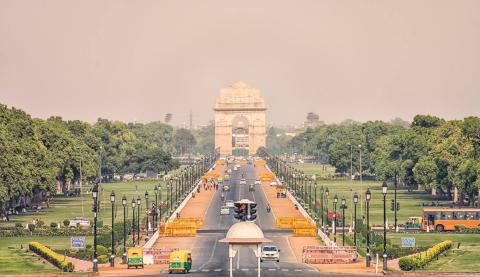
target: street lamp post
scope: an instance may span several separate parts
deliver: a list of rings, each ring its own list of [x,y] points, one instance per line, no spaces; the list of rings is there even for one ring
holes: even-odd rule
[[[342,212],[342,246],[345,246],[345,209],[347,208],[346,203],[346,201],[345,196],[342,196],[341,204]]]
[[[317,182],[315,182],[314,185],[314,212],[316,216],[318,214],[317,203]]]
[[[366,266],[369,267],[370,267],[371,260],[370,249],[370,235],[369,216],[369,205],[371,198],[371,193],[369,187],[366,192],[365,199],[366,197],[366,228],[367,232],[366,243]]]
[[[326,187],[325,192],[325,200],[326,216],[326,222],[327,228],[328,230],[328,224],[329,226],[328,221],[329,221],[328,214],[329,214],[328,203],[329,191],[328,187]]]
[[[114,191],[112,191],[110,197],[110,198],[112,209],[111,216],[112,214],[112,223],[111,228],[112,226],[111,235],[111,248],[110,265],[112,267],[114,267],[115,252],[114,237],[114,217],[115,199],[115,195]]]
[[[321,222],[322,224],[321,225],[323,230],[324,224],[324,189],[323,184],[320,189],[321,199],[320,198],[321,202]]]
[[[148,241],[149,235],[149,208],[148,204],[149,194],[147,190],[144,195],[145,196],[146,204],[146,238]]]
[[[386,229],[387,229],[386,222],[386,201],[387,189],[388,187],[385,181],[382,185],[383,201],[383,229],[384,233],[383,244],[383,271],[386,272],[387,270],[387,261],[386,242],[387,238]]]
[[[334,211],[333,220],[334,218],[333,224],[333,228],[334,242],[336,245],[336,233],[337,217],[337,207],[338,197],[336,194],[334,197],[334,204],[333,202]]]
[[[159,194],[158,192],[159,199],[159,203],[156,206],[156,208],[158,209],[157,222],[159,217],[160,219],[160,224],[162,220],[162,187],[160,184],[158,187]],[[158,230],[158,225],[156,226],[157,228]]]
[[[135,238],[136,226],[135,209],[136,205],[135,198],[133,198],[131,203],[132,207],[132,236],[133,246],[135,246]]]
[[[363,197],[363,175],[362,158],[362,144],[358,145],[359,149],[359,157],[360,181],[360,197]],[[364,214],[363,207],[363,201],[360,202],[361,213],[362,219]]]
[[[357,236],[356,238],[357,232],[357,211],[358,195],[356,191],[353,197],[354,207],[354,230],[353,228],[354,234],[354,245],[356,248],[357,244]]]
[[[157,223],[156,222],[157,218],[156,214],[158,213],[158,193],[159,189],[157,185],[154,187],[155,199],[155,212],[153,216],[153,232],[157,231],[156,230]]]
[[[94,244],[93,263],[93,272],[98,272],[97,248],[97,222],[98,202],[98,181],[93,187],[92,192],[93,202],[94,222],[94,229],[93,233],[94,239]]]
[[[141,200],[140,196],[137,196],[137,246],[141,245],[140,244],[140,212]]]
[[[122,263],[126,264],[127,263],[126,244],[126,211],[127,199],[125,195],[124,194],[122,198],[123,212],[123,248]]]

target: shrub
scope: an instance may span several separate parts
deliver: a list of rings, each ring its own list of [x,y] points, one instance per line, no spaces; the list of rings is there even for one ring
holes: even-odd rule
[[[102,245],[97,245],[97,255],[99,256],[104,255],[108,255],[108,253],[109,253],[107,248]]]
[[[55,222],[51,222],[50,225],[51,228],[57,228],[57,223]]]
[[[64,256],[55,252],[47,247],[37,242],[30,242],[29,245],[29,249],[34,252],[65,272],[73,272],[74,268],[74,267],[73,263],[67,260],[66,260]]]
[[[28,224],[27,227],[28,225],[28,229],[31,233],[32,232],[35,230],[35,224]]]
[[[101,255],[97,257],[97,258],[99,264],[104,264],[108,262],[109,260],[109,256],[107,255]]]
[[[421,268],[423,268],[430,262],[437,257],[442,253],[448,250],[453,246],[453,241],[447,240],[433,246],[429,248],[425,251],[409,256],[403,257],[399,259],[399,264],[400,268],[404,271],[409,271]]]
[[[68,219],[64,219],[63,221],[63,225],[66,227],[68,227],[70,223],[70,220]]]
[[[23,227],[22,223],[17,222],[16,224],[15,222],[15,228],[23,228]]]
[[[45,225],[44,221],[40,220],[38,220],[36,224],[36,226],[40,228],[44,226]]]

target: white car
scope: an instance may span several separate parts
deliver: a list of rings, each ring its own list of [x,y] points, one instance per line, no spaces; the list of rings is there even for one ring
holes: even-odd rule
[[[229,208],[233,208],[234,207],[234,203],[233,200],[228,200],[225,202],[225,206]]]
[[[236,165],[233,169],[235,171],[239,170],[238,169]]]
[[[260,260],[261,262],[269,260],[279,262],[279,255],[280,250],[275,246],[271,245],[264,245],[266,246],[262,246],[261,256]]]
[[[230,210],[229,207],[225,206],[222,206],[220,210],[220,215],[228,215],[230,214]]]
[[[256,185],[261,185],[261,181],[259,180],[257,180],[253,183]]]
[[[241,179],[239,184],[242,185],[246,185],[246,180],[243,178]]]
[[[228,174],[231,174],[232,172],[231,168],[230,170],[229,168],[227,171]]]
[[[270,186],[276,186],[277,184],[277,182],[276,181],[272,181],[270,184]]]

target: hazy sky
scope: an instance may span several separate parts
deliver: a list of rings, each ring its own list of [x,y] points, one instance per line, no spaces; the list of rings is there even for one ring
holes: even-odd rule
[[[336,122],[349,118],[363,121],[373,119],[389,120],[397,116],[409,120],[417,113],[428,113],[447,118],[462,118],[467,115],[480,115],[480,1],[436,0],[360,1],[283,0],[201,1],[136,1],[0,0],[0,102],[22,108],[36,117],[59,115],[67,119],[80,119],[92,122],[99,117],[140,122],[163,120],[165,112],[173,112],[173,123],[178,124],[188,120],[188,112],[192,110],[195,124],[201,124],[213,119],[213,105],[220,89],[240,79],[260,89],[268,107],[268,120],[276,124],[301,123],[309,111],[317,112],[325,122]]]

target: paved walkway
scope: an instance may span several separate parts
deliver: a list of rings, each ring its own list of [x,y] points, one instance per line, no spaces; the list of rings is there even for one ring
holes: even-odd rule
[[[91,272],[93,267],[93,263],[91,261],[87,261],[78,259],[71,257],[67,257],[67,259],[73,263],[75,267],[75,272]]]

